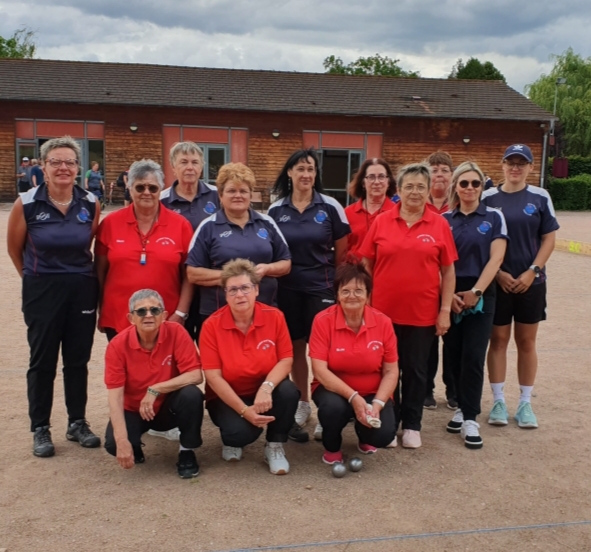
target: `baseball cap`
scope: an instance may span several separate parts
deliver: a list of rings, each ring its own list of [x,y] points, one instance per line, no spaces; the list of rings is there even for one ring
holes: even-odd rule
[[[22,161],[29,161],[29,158],[28,157],[24,157],[23,156]]]
[[[526,145],[520,144],[515,144],[508,147],[505,152],[503,157],[503,161],[511,156],[517,155],[522,157],[529,163],[533,163],[533,155],[530,148]]]

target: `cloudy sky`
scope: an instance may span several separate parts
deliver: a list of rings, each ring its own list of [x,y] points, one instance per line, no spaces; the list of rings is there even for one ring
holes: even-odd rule
[[[235,68],[322,72],[324,58],[334,53],[346,62],[377,53],[399,59],[403,69],[419,71],[423,77],[446,77],[459,57],[467,60],[470,56],[492,61],[517,91],[523,92],[524,86],[552,68],[551,54],[560,54],[570,46],[583,57],[590,56],[591,2],[580,0],[523,0],[519,2],[504,0],[114,0],[0,0],[0,35],[5,37],[25,25],[35,30],[39,58],[127,62]]]

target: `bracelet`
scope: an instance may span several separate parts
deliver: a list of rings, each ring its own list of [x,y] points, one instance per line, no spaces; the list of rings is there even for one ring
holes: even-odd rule
[[[240,413],[240,415],[243,419],[244,415],[244,414],[249,407],[248,405],[245,405],[242,409]]]
[[[275,384],[273,382],[269,381],[265,381],[260,385],[267,385],[271,387],[271,389],[273,389],[275,388]]]
[[[348,403],[350,404],[355,396],[359,395],[358,391],[354,391],[350,397],[349,396]]]
[[[174,314],[184,319],[185,321],[188,317],[188,314],[183,312],[179,310],[175,310],[175,312]]]
[[[385,406],[385,402],[379,399],[375,398],[372,401],[372,403],[376,403],[380,405],[383,409]]]
[[[451,310],[451,308],[449,307],[441,307],[440,310],[442,312],[450,312]]]
[[[267,394],[271,395],[272,393],[272,392],[262,387],[262,384],[260,388],[259,386],[259,390],[261,390]]]
[[[160,392],[156,390],[151,387],[148,387],[147,389],[147,393],[148,393],[156,397],[157,397],[161,394]]]

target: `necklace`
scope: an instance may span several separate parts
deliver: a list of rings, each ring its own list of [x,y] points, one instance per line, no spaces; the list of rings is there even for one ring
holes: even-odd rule
[[[48,196],[50,200],[51,201],[56,204],[62,206],[68,206],[72,203],[73,197],[73,193],[72,196],[68,202],[60,202],[53,198],[48,191]]]

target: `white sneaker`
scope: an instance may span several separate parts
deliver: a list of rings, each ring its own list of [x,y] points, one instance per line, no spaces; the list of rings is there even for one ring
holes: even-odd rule
[[[413,449],[420,448],[422,444],[420,431],[412,430],[408,429],[404,429],[402,437],[402,446],[405,448],[409,448]]]
[[[321,424],[319,423],[318,423],[315,428],[314,433],[314,439],[318,441],[322,441],[323,429]]]
[[[159,437],[164,438],[171,441],[179,441],[180,437],[180,431],[178,427],[165,431],[158,431],[150,429],[148,432],[148,434],[155,437]]]
[[[397,441],[397,437],[396,434],[392,442],[385,447],[387,448],[396,448],[398,444]]]
[[[471,449],[477,449],[482,448],[483,444],[482,438],[479,433],[479,425],[476,421],[472,420],[465,420],[461,427],[461,436],[464,440],[465,446]]]
[[[312,412],[312,410],[309,402],[299,401],[297,409],[295,415],[295,421],[299,426],[303,428],[306,424]]]
[[[285,456],[283,447],[283,443],[277,442],[267,442],[264,451],[265,462],[269,465],[270,473],[276,475],[284,475],[289,473],[289,464]]]
[[[237,462],[241,460],[242,456],[242,448],[238,447],[233,447],[224,445],[222,451],[222,457],[225,461],[230,462]]]

